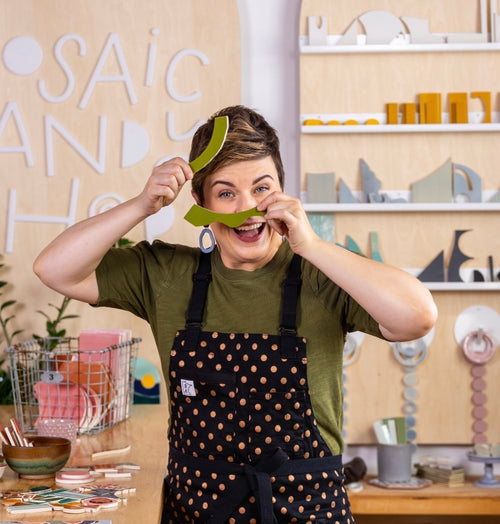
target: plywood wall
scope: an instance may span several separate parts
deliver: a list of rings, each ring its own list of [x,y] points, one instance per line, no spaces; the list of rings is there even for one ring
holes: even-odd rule
[[[188,154],[190,139],[197,125],[221,107],[240,102],[240,57],[238,13],[236,3],[230,0],[151,0],[145,1],[51,0],[4,0],[0,20],[2,59],[0,66],[0,247],[2,268],[0,279],[10,281],[0,300],[14,299],[19,303],[10,312],[16,315],[11,327],[25,330],[17,340],[30,338],[33,332],[43,334],[44,320],[36,311],[42,309],[51,314],[56,312],[47,303],[60,305],[61,297],[45,288],[33,275],[31,267],[37,252],[70,223],[85,218],[140,192],[154,165],[166,157]],[[147,325],[127,314],[110,310],[93,310],[88,306],[72,302],[67,313],[79,314],[79,319],[65,323],[69,335],[77,336],[81,328],[132,327],[135,336],[142,337],[141,356],[155,360],[155,347]],[[133,240],[157,237],[174,242],[197,243],[196,231],[181,218],[192,202],[188,187],[177,203],[149,223],[138,226],[128,237]],[[63,218],[61,223],[47,223],[55,217]]]
[[[443,111],[447,111],[447,92],[491,91],[493,111],[499,111],[500,75],[497,65],[500,51],[424,53],[396,53],[302,54],[300,58],[300,114],[384,113],[387,102],[417,102],[419,92],[442,93]],[[493,192],[500,190],[500,174],[498,166],[498,133],[454,133],[334,134],[302,134],[301,139],[301,183],[303,192],[307,190],[306,173],[335,172],[337,182],[341,177],[352,190],[361,190],[360,159],[364,159],[382,183],[382,191],[399,190],[408,191],[412,183],[428,175],[448,160],[468,166],[481,176],[484,189]],[[333,223],[335,241],[345,244],[347,235],[353,237],[365,253],[370,254],[369,235],[373,230],[378,233],[382,257],[387,262],[403,268],[423,268],[443,249],[448,264],[455,230],[471,230],[462,237],[460,244],[462,251],[473,258],[463,265],[463,269],[486,268],[488,255],[493,255],[496,269],[500,266],[499,214],[488,212],[431,212],[427,213],[335,213]],[[470,367],[454,337],[454,328],[457,317],[464,309],[474,305],[483,305],[500,312],[499,291],[434,291],[439,317],[427,358],[417,368],[418,386],[417,443],[470,443],[473,435]],[[378,418],[403,414],[404,370],[394,357],[390,345],[367,337],[361,347],[359,359],[346,368],[347,409],[346,438],[349,443],[375,443],[371,423]],[[303,0],[299,34],[307,36],[307,16],[326,17],[329,35],[340,35],[362,14],[371,10],[384,10],[396,16],[411,16],[429,20],[429,30],[434,33],[480,31],[480,2],[469,0],[421,0],[417,1],[361,0]],[[496,378],[500,370],[500,357],[498,353],[487,366],[488,440],[500,441],[500,385]],[[482,111],[480,101],[469,98],[469,111]]]

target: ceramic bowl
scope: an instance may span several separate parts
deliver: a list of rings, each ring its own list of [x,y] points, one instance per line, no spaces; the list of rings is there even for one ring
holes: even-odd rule
[[[4,458],[10,468],[24,478],[44,478],[54,476],[56,472],[63,468],[69,458],[71,450],[71,444],[69,440],[61,437],[51,437],[35,436],[27,439],[35,444],[31,447],[25,446],[13,446],[3,443],[2,450]]]

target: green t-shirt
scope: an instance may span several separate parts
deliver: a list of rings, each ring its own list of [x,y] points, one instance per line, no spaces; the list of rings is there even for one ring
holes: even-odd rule
[[[200,252],[198,248],[168,244],[157,240],[152,243],[142,242],[131,248],[109,250],[97,269],[99,296],[98,306],[107,306],[127,310],[149,322],[158,347],[164,375],[168,386],[169,355],[176,332],[184,327],[193,283],[192,276],[197,269]],[[302,260],[302,283],[297,315],[297,335],[307,338],[308,378],[312,406],[322,436],[334,455],[344,450],[341,436],[343,403],[342,360],[346,332],[361,331],[381,337],[377,323],[361,306],[313,265]],[[293,253],[285,241],[273,259],[264,267],[251,272],[225,268],[216,248],[212,253],[212,279],[208,292],[203,329],[207,331],[278,334],[281,317],[282,287]]]

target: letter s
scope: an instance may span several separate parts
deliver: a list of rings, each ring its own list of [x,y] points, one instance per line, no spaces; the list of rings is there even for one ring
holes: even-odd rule
[[[60,96],[53,96],[48,93],[46,89],[44,80],[39,80],[38,87],[40,94],[47,102],[58,103],[65,101],[73,92],[75,85],[75,81],[74,76],[69,66],[62,55],[62,49],[65,43],[69,40],[74,40],[79,45],[79,56],[86,56],[86,47],[85,40],[80,36],[76,34],[68,34],[63,36],[56,42],[54,54],[55,54],[56,60],[60,65],[67,77],[67,85],[65,90]]]

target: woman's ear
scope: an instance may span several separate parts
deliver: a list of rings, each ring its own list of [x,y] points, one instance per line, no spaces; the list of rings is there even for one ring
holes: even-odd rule
[[[191,189],[191,193],[197,205],[201,206],[202,205],[200,200],[198,196],[193,189],[192,191]]]

